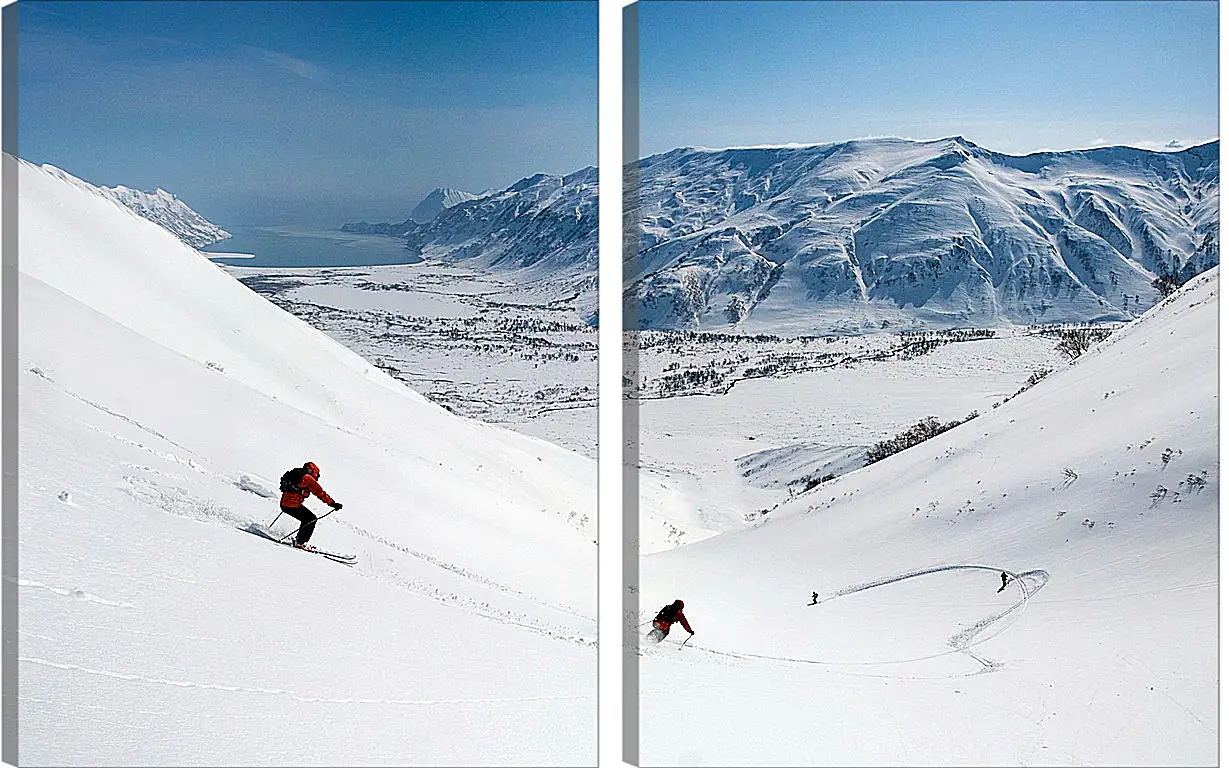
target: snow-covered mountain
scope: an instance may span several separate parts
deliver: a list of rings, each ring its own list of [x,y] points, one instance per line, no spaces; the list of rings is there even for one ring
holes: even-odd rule
[[[593,317],[596,310],[598,169],[589,167],[564,176],[539,174],[521,180],[506,188],[446,208],[428,222],[419,223],[411,219],[398,223],[376,224],[347,224],[341,228],[347,232],[385,234],[406,239],[408,249],[417,256],[446,263],[462,263],[517,282],[537,284],[561,297],[579,297],[576,303],[585,317]]]
[[[1219,263],[1219,178],[1218,141],[1172,153],[1120,147],[1014,156],[994,152],[957,137],[934,141],[871,139],[824,145],[712,150],[685,147],[639,161],[639,188],[626,190],[625,205],[635,210],[642,227],[641,248],[625,270],[641,328],[733,327],[747,331],[860,333],[885,327],[908,328],[1132,319],[1161,298],[1151,282],[1161,274],[1186,280]]]
[[[44,163],[43,170],[94,194],[102,195],[131,210],[138,215],[166,229],[185,243],[195,248],[201,248],[231,237],[230,233],[210,222],[171,193],[159,188],[151,193],[128,188],[124,186],[108,187],[97,187],[53,166]]]
[[[17,165],[20,200],[18,443],[20,681],[18,695],[21,764],[230,765],[397,765],[586,764],[596,760],[596,468],[594,462],[550,443],[450,414],[243,285],[169,233],[61,176],[6,156]],[[320,522],[311,543],[359,557],[353,568],[252,535],[275,522],[278,475],[310,459],[322,467],[321,485],[345,507]],[[296,525],[283,514],[273,529],[290,533]]]
[[[462,190],[451,188],[436,188],[423,199],[411,212],[410,217],[414,222],[425,223],[433,219],[442,211],[463,202],[474,199],[479,196]]]
[[[683,648],[677,627],[665,644],[644,649],[640,661],[640,763],[648,765],[1015,765],[1215,765],[1218,757],[1218,267],[1207,271],[1076,360],[995,409],[900,453],[799,494],[763,525],[643,557],[640,566],[641,622],[674,599],[681,599],[696,636]],[[863,394],[869,403],[878,396],[872,383]],[[703,442],[703,426],[687,437]]]
[[[595,271],[597,264],[597,168],[590,167],[564,176],[540,174],[523,179],[501,191],[448,208],[433,220],[409,233],[410,246],[426,257],[464,260],[503,271],[530,270],[546,275]]]

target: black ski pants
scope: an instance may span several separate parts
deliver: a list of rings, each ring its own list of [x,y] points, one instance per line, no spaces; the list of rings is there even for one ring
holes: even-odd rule
[[[280,504],[280,508],[283,513],[301,522],[296,539],[296,544],[301,545],[306,544],[313,534],[317,519],[317,516],[305,507],[290,507]]]

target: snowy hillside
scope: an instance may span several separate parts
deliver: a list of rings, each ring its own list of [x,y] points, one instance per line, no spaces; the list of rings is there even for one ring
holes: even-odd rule
[[[185,243],[195,248],[201,248],[231,237],[229,233],[207,220],[172,194],[159,188],[153,194],[121,186],[111,187],[97,187],[53,166],[44,164],[42,168],[47,172],[90,192],[107,197],[129,209],[138,215],[166,229]]]
[[[580,764],[594,762],[596,733],[595,463],[540,440],[453,416],[253,292],[164,230],[45,170],[18,160],[20,193],[19,566],[20,755],[22,764],[398,765]],[[322,467],[321,485],[345,507],[318,525],[313,544],[358,556],[353,568],[252,535],[276,518],[278,475],[310,459]],[[274,530],[295,530],[283,515]]]
[[[641,762],[645,765],[961,764],[1214,765],[1218,758],[1218,269],[1211,269],[1077,360],[998,408],[912,448],[800,494],[762,525],[641,558],[641,620],[678,597],[697,635],[683,648],[681,628],[640,657]]]
[[[505,189],[448,207],[428,222],[420,224],[411,219],[400,223],[378,224],[361,223],[342,226],[343,232],[376,233],[404,238],[411,253],[420,258],[477,269],[497,278],[535,286],[539,291],[573,301],[582,317],[591,323],[596,320],[597,229],[597,168],[590,167],[564,176],[538,174],[519,181]]]
[[[640,160],[639,192],[629,191],[626,205],[638,211],[642,232],[640,253],[627,267],[643,328],[734,327],[741,331],[862,333],[883,328],[931,328],[1132,319],[1161,298],[1151,281],[1163,275],[1187,279],[1219,263],[1218,228],[1219,178],[1218,141],[1170,154],[1123,147],[1016,156],[992,152],[958,137],[926,142],[875,138],[828,145],[714,150],[684,148]]]
[[[431,221],[442,211],[463,202],[474,199],[479,196],[465,191],[451,188],[436,188],[421,201],[409,215],[412,220],[419,223],[425,223]]]

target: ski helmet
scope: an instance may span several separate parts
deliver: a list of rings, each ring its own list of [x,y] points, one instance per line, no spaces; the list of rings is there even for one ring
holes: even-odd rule
[[[674,603],[677,608],[681,610],[684,606],[684,602],[680,599],[676,599],[675,603]]]
[[[313,462],[309,461],[304,464],[303,468],[316,479],[319,479],[320,475],[320,468]]]

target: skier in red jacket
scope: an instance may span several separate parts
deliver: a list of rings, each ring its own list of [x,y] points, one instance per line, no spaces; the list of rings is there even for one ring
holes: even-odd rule
[[[695,634],[682,611],[685,602],[679,599],[661,609],[653,621],[653,628],[646,637],[657,643],[661,642],[669,633],[672,624],[678,622],[682,624],[683,628],[691,634]]]
[[[303,472],[295,490],[284,491],[280,500],[280,507],[282,512],[300,521],[301,525],[296,536],[295,547],[305,548],[314,531],[318,517],[304,506],[304,501],[314,495],[335,510],[342,510],[342,504],[334,501],[319,484],[320,470],[316,464],[309,461],[302,466]]]

